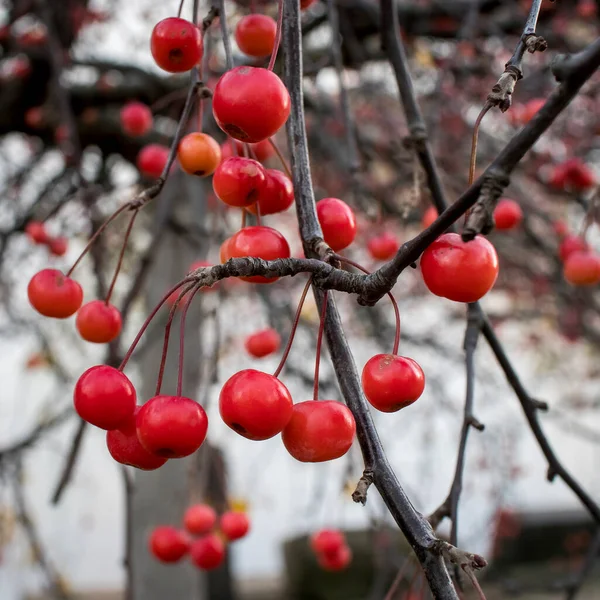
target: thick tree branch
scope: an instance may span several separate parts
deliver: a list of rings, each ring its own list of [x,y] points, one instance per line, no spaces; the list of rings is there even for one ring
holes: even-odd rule
[[[456,600],[457,596],[441,555],[436,546],[437,540],[428,522],[415,509],[400,485],[388,462],[364,397],[353,357],[345,338],[339,314],[333,300],[328,302],[325,325],[325,333],[334,368],[344,399],[354,415],[357,426],[357,434],[366,469],[372,471],[374,483],[391,513],[414,550],[424,570],[434,597],[439,600]],[[285,3],[283,39],[285,51],[284,62],[287,84],[292,100],[292,109],[287,128],[292,164],[297,211],[306,256],[315,255],[315,241],[319,242],[323,238],[317,218],[310,174],[303,108],[302,71],[302,41],[299,0]],[[320,306],[323,300],[323,293],[315,288],[315,295]]]

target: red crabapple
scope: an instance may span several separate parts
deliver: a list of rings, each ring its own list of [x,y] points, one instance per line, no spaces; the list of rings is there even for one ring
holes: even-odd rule
[[[144,176],[157,178],[160,177],[164,168],[167,163],[169,154],[169,148],[159,144],[150,144],[143,147],[138,154],[136,163],[138,169]]]
[[[224,560],[225,554],[225,546],[221,538],[215,534],[209,534],[194,541],[191,546],[190,551],[190,558],[194,565],[203,570],[211,570],[220,566]]]
[[[84,420],[102,429],[109,430],[116,429],[127,424],[133,418],[136,407],[136,392],[134,386],[124,373],[108,365],[98,365],[90,368],[81,375],[76,384],[74,391],[74,407],[79,416]]]
[[[373,407],[383,412],[395,412],[415,402],[423,392],[425,384],[424,374],[420,366],[413,359],[390,354],[378,354],[369,359],[363,368],[362,377],[362,385],[367,399]]]
[[[484,296],[493,286],[497,278],[499,269],[498,258],[495,248],[487,239],[479,235],[475,237],[472,241],[464,242],[459,234],[453,233],[446,233],[433,242],[423,253],[420,264],[424,281],[429,290],[434,294],[458,302],[475,302]]]
[[[171,73],[180,73],[190,70],[199,63],[203,53],[203,42],[201,33],[198,27],[192,23],[184,19],[176,17],[170,17],[159,22],[154,28],[151,35],[151,53],[157,65],[164,70]]]
[[[392,259],[396,254],[400,247],[400,243],[396,236],[389,232],[385,232],[372,238],[368,242],[367,247],[370,254],[374,259],[383,261]]]
[[[559,254],[561,261],[565,262],[572,253],[578,251],[586,251],[589,247],[587,243],[584,239],[577,235],[570,234],[564,237],[559,246]]]
[[[148,451],[165,458],[181,458],[189,455],[196,451],[202,444],[206,437],[208,426],[208,420],[205,412],[201,405],[187,397],[159,395],[148,400],[141,408],[136,418],[136,425],[138,437],[141,443]]]
[[[76,326],[82,338],[88,342],[99,343],[108,343],[117,337],[121,330],[122,324],[121,315],[119,311],[116,307],[101,300],[95,300],[85,304],[79,309],[76,319]]]
[[[237,511],[226,511],[221,517],[219,523],[219,527],[224,536],[230,541],[234,541],[242,538],[246,536],[250,528],[250,520],[245,512]]]
[[[571,284],[580,286],[587,285],[594,285],[600,282],[600,256],[595,253],[588,250],[580,251],[576,250],[569,255],[565,261],[563,271],[565,279]]]
[[[80,307],[83,299],[83,292],[81,286],[74,280],[64,275],[61,271],[54,269],[44,269],[34,275],[28,285],[27,291],[29,300],[34,309],[44,316],[62,319],[72,316]]]
[[[243,17],[237,24],[235,32],[235,38],[239,48],[244,53],[249,56],[260,58],[271,54],[273,50],[275,42],[277,30],[277,24],[275,20],[267,15],[254,13]]]
[[[122,425],[117,429],[107,431],[106,440],[107,447],[112,457],[116,462],[143,470],[154,470],[160,467],[166,463],[167,459],[158,456],[149,452],[141,445],[137,436],[135,421],[135,417],[140,407],[136,407],[135,412],[131,419]]]
[[[56,237],[48,240],[48,247],[51,254],[55,256],[64,256],[68,249],[68,242],[67,238],[63,237]]]
[[[290,249],[287,241],[281,233],[274,229],[264,226],[250,226],[242,229],[232,236],[227,243],[225,257],[230,258],[253,257],[260,258],[267,261],[286,258],[290,258]],[[276,281],[278,277],[250,276],[248,277],[240,277],[242,280],[254,283],[270,283]]]
[[[132,101],[124,105],[120,112],[121,125],[125,133],[132,137],[144,136],[151,130],[153,122],[152,112],[148,106],[140,102]]]
[[[262,189],[265,185],[266,177],[265,168],[256,160],[240,157],[230,157],[220,163],[213,176],[213,189],[218,198],[226,204],[235,207],[246,207],[256,202]]]
[[[344,455],[351,448],[356,429],[355,420],[350,410],[342,403],[330,400],[318,400],[301,402],[294,405],[292,416],[282,433],[282,440],[289,453],[300,462],[322,462],[336,459]]]
[[[263,440],[271,438],[281,432],[288,423],[292,415],[293,409],[293,403],[290,393],[284,384],[275,377],[266,373],[250,369],[239,372],[230,377],[221,390],[219,401],[219,408],[222,419],[229,427],[244,437],[253,440]]]
[[[210,506],[206,504],[195,504],[186,509],[183,520],[185,529],[190,533],[196,535],[203,535],[208,533],[215,527],[217,520],[217,515],[215,510]]]
[[[182,531],[170,526],[161,526],[154,528],[149,539],[149,548],[151,553],[160,561],[166,563],[172,563],[177,562],[183,558],[190,550],[190,541],[188,536]]]
[[[346,203],[339,199],[335,198],[325,198],[316,203],[318,219],[322,229],[325,242],[336,252],[340,251],[350,245],[353,241],[356,235],[356,219],[353,211]]]
[[[495,224],[495,228],[498,230],[508,230],[513,229],[519,225],[523,218],[523,213],[521,208],[517,202],[511,199],[503,198],[498,203],[494,211],[493,216]]]
[[[37,221],[29,221],[25,227],[25,232],[29,239],[36,244],[47,244],[49,240],[49,237],[45,227],[44,223]]]
[[[213,94],[212,104],[214,117],[220,128],[230,136],[243,142],[257,143],[274,135],[286,122],[291,108],[290,96],[285,86],[279,77],[268,69],[246,66],[240,66],[227,71],[219,80]]]
[[[254,333],[247,337],[244,344],[248,354],[256,358],[262,358],[276,352],[280,348],[281,339],[278,333],[275,329],[269,327]]]

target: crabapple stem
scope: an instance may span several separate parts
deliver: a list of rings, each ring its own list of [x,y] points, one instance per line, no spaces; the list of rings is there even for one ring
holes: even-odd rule
[[[178,361],[178,370],[177,389],[176,394],[178,397],[182,395],[183,375],[184,365],[185,337],[185,326],[188,310],[195,296],[202,288],[198,286],[191,291],[183,309],[180,324],[179,356]]]
[[[492,106],[490,103],[486,103],[480,112],[476,120],[473,131],[472,142],[469,171],[469,176],[468,185],[471,186],[474,180],[475,176],[476,160],[477,156],[478,136],[481,123],[483,119]]]
[[[322,341],[327,308],[328,294],[328,290],[324,290],[323,295],[323,300],[320,318],[316,350],[313,397],[313,400],[317,401],[319,394],[319,376]]]
[[[312,283],[312,274],[308,279],[303,289],[292,325],[289,337],[280,362],[276,370],[272,375],[277,378],[281,372],[286,362],[293,343],[303,306],[308,292]]]
[[[400,336],[400,316],[398,304],[395,298],[391,292],[386,292],[392,304],[395,315],[395,336],[392,354],[397,355],[399,346]],[[334,258],[340,261],[350,265],[366,274],[370,274],[370,272],[359,264],[343,256],[334,253]]]
[[[287,176],[292,180],[292,174],[291,170],[280,149],[276,143],[273,138],[268,138],[270,143],[278,157],[285,171]]]
[[[274,67],[276,60],[279,48],[281,41],[282,34],[283,12],[283,5],[285,0],[279,0],[278,5],[278,10],[277,27],[276,36],[273,48],[268,66],[268,70],[272,71]]]
[[[69,278],[73,272],[87,253],[93,244],[96,240],[110,223],[118,216],[127,209],[129,208],[129,203],[127,203],[122,206],[104,221],[92,236],[87,243],[85,247],[70,269],[68,271],[65,275]]]
[[[123,371],[141,338],[145,332],[154,317],[169,297],[173,293],[183,286],[189,283],[193,283],[195,282],[191,279],[186,278],[170,289],[166,293],[145,320],[118,368],[119,371]],[[193,286],[189,286],[187,289],[188,292]]]
[[[247,212],[245,208],[242,208],[242,217],[240,230],[246,227],[247,216]]]
[[[256,202],[255,206],[256,210],[256,224],[257,226],[261,226],[261,221],[260,206],[259,202]]]
[[[156,387],[155,396],[160,395],[168,351],[170,333],[174,317],[180,303],[184,297],[194,286],[190,285],[181,291],[170,310],[165,328],[164,340]]]
[[[183,5],[184,7],[185,0],[181,0],[179,6],[177,14],[177,17],[180,18],[182,13]]]
[[[110,301],[118,276],[121,269],[127,244],[129,238],[136,218],[139,212],[139,209],[135,209],[132,215],[126,231],[118,259],[114,274],[109,287],[106,297],[105,304],[108,305]]]

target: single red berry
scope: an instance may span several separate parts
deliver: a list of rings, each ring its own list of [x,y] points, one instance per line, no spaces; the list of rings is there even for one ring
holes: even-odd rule
[[[340,199],[334,198],[325,198],[316,203],[318,219],[322,229],[325,242],[336,252],[345,248],[352,243],[356,235],[356,221],[354,213],[350,207]]]
[[[560,220],[553,221],[553,227],[554,231],[559,238],[563,238],[568,235],[569,231],[568,225],[564,221]]]
[[[189,174],[203,177],[213,174],[221,161],[221,150],[220,146],[216,140],[207,134],[197,132],[193,132],[185,136],[179,143],[177,156],[182,170]]]
[[[49,241],[49,236],[46,230],[44,223],[37,221],[29,221],[25,228],[25,232],[31,241],[37,244],[47,244]]]
[[[272,328],[266,328],[247,337],[245,341],[245,348],[250,355],[256,358],[262,358],[278,351],[281,341],[280,336],[276,330]]]
[[[137,436],[135,421],[135,417],[140,407],[136,407],[135,412],[131,419],[117,429],[107,431],[106,440],[107,447],[112,457],[116,462],[143,470],[154,470],[160,467],[166,463],[167,459],[155,455],[149,452],[141,445]]]
[[[355,421],[351,412],[344,404],[330,400],[318,400],[301,402],[294,405],[292,416],[282,433],[282,440],[289,453],[300,462],[322,462],[336,459],[344,455],[351,448],[356,429]]]
[[[137,168],[144,176],[157,178],[160,177],[164,168],[168,161],[169,149],[165,146],[158,144],[149,144],[141,149],[137,157]]]
[[[268,69],[245,66],[240,66],[226,72],[219,80],[215,88],[212,101],[213,113],[219,127],[230,136],[243,142],[256,143],[274,135],[286,122],[291,108],[290,96],[285,86],[279,77]]]
[[[66,254],[68,247],[68,242],[67,238],[63,237],[50,238],[48,242],[48,247],[52,255],[57,256],[63,256]]]
[[[244,17],[239,21],[235,31],[235,38],[239,48],[244,53],[249,56],[260,58],[271,54],[273,50],[275,42],[277,30],[277,24],[274,19],[266,15],[255,13]]]
[[[34,309],[44,316],[63,319],[71,316],[80,308],[83,298],[83,292],[81,286],[74,280],[64,275],[61,271],[54,269],[44,269],[34,275],[28,285],[27,291],[29,300]]]
[[[109,430],[116,429],[127,424],[133,418],[136,407],[136,392],[134,386],[125,374],[113,367],[106,365],[97,365],[86,370],[77,381],[74,391],[74,402],[75,410],[82,419],[102,429]]]
[[[215,534],[209,534],[194,541],[191,546],[190,551],[190,557],[194,565],[203,570],[212,570],[218,567],[222,564],[225,557],[225,546],[221,538]]]
[[[215,171],[213,178],[213,190],[219,199],[230,206],[239,207],[246,207],[256,202],[262,189],[265,185],[266,177],[265,168],[256,160],[240,157],[230,157],[222,162]]]
[[[335,555],[346,543],[345,536],[339,529],[323,529],[314,533],[310,538],[310,545],[315,554],[319,554]]]
[[[203,535],[208,533],[215,527],[217,520],[217,516],[216,512],[211,506],[204,504],[197,504],[188,507],[184,514],[184,528],[190,533],[196,535]]]
[[[292,182],[285,174],[278,170],[274,169],[266,169],[266,179],[265,184],[259,193],[257,202],[261,215],[266,215],[275,214],[286,210],[294,203],[294,190]],[[249,207],[250,212],[256,214],[256,204]]]
[[[544,105],[546,101],[542,98],[537,98],[529,101],[523,106],[519,114],[519,121],[521,125],[525,125],[534,118],[539,111]]]
[[[207,434],[208,424],[207,416],[201,405],[186,397],[160,395],[152,398],[143,405],[136,418],[137,431],[140,442],[148,451],[160,456],[168,458],[179,458],[187,456],[196,451],[203,443]]]
[[[281,432],[288,423],[292,415],[293,405],[290,393],[284,384],[270,374],[250,369],[246,369],[234,374],[225,384],[221,391],[219,401],[219,408],[222,419],[229,427],[241,435],[252,440],[263,440],[271,438]]]
[[[275,154],[275,149],[268,138],[257,143],[252,144],[248,144],[250,152],[250,157],[262,162],[266,161]],[[230,139],[221,145],[222,161],[233,156],[244,156],[245,147],[241,141]],[[234,155],[233,148],[234,143],[235,144],[236,152]]]
[[[159,526],[154,529],[151,534],[149,540],[149,548],[151,553],[160,561],[166,563],[172,563],[177,562],[183,558],[190,550],[190,540],[186,533],[170,526]]]
[[[140,102],[132,101],[124,105],[120,112],[121,125],[125,133],[129,136],[133,137],[144,136],[151,130],[153,122],[152,112],[148,106]]]
[[[423,215],[422,219],[421,224],[422,229],[426,229],[437,219],[439,215],[437,210],[433,205],[427,209]]]
[[[250,226],[242,229],[231,237],[227,245],[227,258],[254,257],[260,258],[267,261],[285,258],[289,258],[291,253],[287,241],[281,233],[269,227],[261,226]],[[261,276],[251,276],[249,277],[239,277],[245,281],[256,283],[269,283],[276,281],[277,277],[268,278]]]
[[[375,408],[383,412],[395,412],[415,402],[423,392],[425,384],[424,374],[420,366],[413,359],[390,354],[378,354],[369,359],[363,368],[362,377],[362,386],[368,401]]]
[[[585,240],[577,235],[571,234],[564,237],[559,246],[559,255],[561,260],[564,263],[571,254],[576,251],[586,251],[589,247]]]
[[[152,31],[150,44],[152,55],[157,65],[164,70],[171,73],[179,73],[191,70],[201,60],[203,52],[203,42],[200,30],[192,23],[184,19],[176,17],[170,17],[159,22]]]
[[[121,315],[119,311],[116,307],[101,300],[95,300],[85,304],[79,309],[76,319],[76,326],[82,338],[88,342],[99,343],[108,343],[117,337],[121,331],[122,324]]]
[[[372,238],[368,241],[367,247],[369,252],[374,259],[384,261],[389,260],[395,256],[400,247],[400,243],[396,236],[389,232],[385,232]]]
[[[347,568],[352,559],[352,553],[350,548],[346,544],[339,549],[337,553],[329,555],[330,554],[323,554],[318,557],[319,566],[325,570],[333,572],[338,572]]]
[[[600,256],[595,253],[588,250],[576,250],[570,253],[564,263],[563,273],[566,280],[571,284],[581,286],[590,285],[594,285],[600,282]]]
[[[250,520],[245,512],[235,511],[227,511],[220,517],[219,527],[224,536],[230,541],[234,541],[242,538],[246,536],[250,528]]]
[[[515,201],[507,198],[502,198],[498,203],[494,211],[493,216],[496,229],[501,230],[509,230],[515,228],[521,223],[523,217],[523,213],[519,204]]]
[[[469,242],[464,242],[459,234],[453,233],[446,233],[433,242],[424,252],[421,259],[421,269],[424,281],[429,290],[434,294],[458,302],[475,302],[484,296],[493,286],[497,278],[499,269],[498,258],[495,248],[487,239],[479,235]]]
[[[564,167],[564,163],[553,167],[550,173],[548,181],[549,185],[559,190],[563,190],[567,187],[568,179],[568,169]]]
[[[577,191],[584,191],[596,186],[596,178],[594,172],[584,162],[577,158],[576,158],[565,161],[564,166],[567,171],[567,181],[569,185]]]

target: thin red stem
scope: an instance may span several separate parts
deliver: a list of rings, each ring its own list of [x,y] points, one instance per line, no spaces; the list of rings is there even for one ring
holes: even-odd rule
[[[106,297],[105,304],[108,305],[110,301],[117,279],[121,269],[127,245],[128,240],[130,236],[135,220],[140,210],[136,209],[133,213],[129,223],[126,231],[113,277],[110,284]]]
[[[318,335],[317,340],[315,364],[313,400],[318,400],[319,392],[319,376],[322,341],[327,308],[328,290],[324,290],[323,295],[323,302],[321,311]]]
[[[165,328],[163,345],[156,386],[155,395],[156,396],[160,395],[164,374],[168,352],[169,341],[172,324],[175,314],[179,307],[179,304],[192,286],[188,286],[186,289],[182,290],[170,310]]]
[[[256,222],[257,226],[261,226],[261,222],[260,205],[258,201],[255,203],[256,215]]]
[[[312,282],[312,274],[308,279],[301,295],[292,326],[289,337],[280,362],[273,376],[277,378],[281,372],[286,362],[291,349],[297,328],[304,303]]]
[[[173,293],[183,286],[194,281],[194,279],[186,278],[170,289],[166,293],[147,317],[124,357],[118,369],[118,370],[123,371],[141,338],[145,332],[154,317],[172,293]],[[190,286],[186,289],[189,291],[193,286]]]
[[[176,396],[182,396],[184,362],[185,340],[185,326],[188,310],[196,294],[200,291],[201,287],[196,287],[190,293],[183,309],[180,324],[179,356],[178,361],[178,375]]]
[[[127,209],[129,208],[129,203],[127,203],[122,206],[109,217],[104,222],[96,231],[89,240],[85,247],[75,262],[66,274],[67,277],[70,277],[72,273],[81,261],[96,240],[101,234],[108,225],[118,216]]]
[[[391,292],[386,292],[392,304],[395,315],[395,325],[396,323],[394,343],[392,353],[392,354],[397,355],[399,346],[401,325],[399,308],[395,298]],[[370,274],[370,272],[359,264],[341,255],[335,254],[334,256],[340,261],[350,265],[366,274]]]
[[[285,171],[287,176],[292,180],[292,174],[291,170],[280,149],[276,143],[273,138],[268,138],[271,145],[275,151]]]
[[[281,41],[282,33],[283,11],[283,5],[285,0],[279,0],[278,10],[277,29],[276,37],[268,66],[268,70],[273,70],[276,60],[279,48]]]

